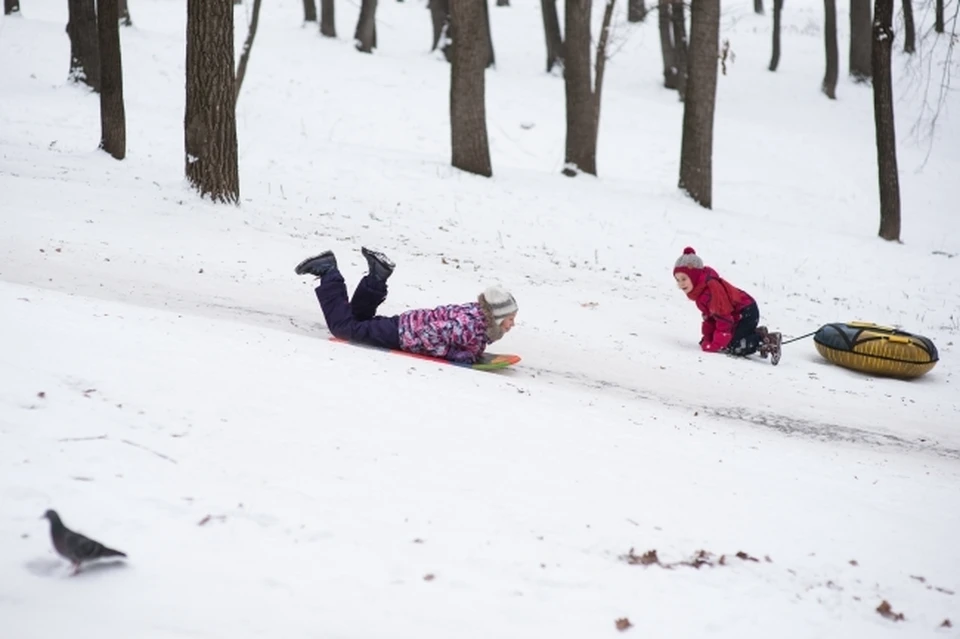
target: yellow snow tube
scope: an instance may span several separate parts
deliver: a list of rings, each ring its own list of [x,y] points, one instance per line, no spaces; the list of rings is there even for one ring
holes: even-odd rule
[[[934,368],[938,359],[937,349],[930,339],[892,328],[863,322],[825,324],[814,335],[815,348],[824,358],[833,363],[850,369],[874,375],[908,379],[920,377]]]

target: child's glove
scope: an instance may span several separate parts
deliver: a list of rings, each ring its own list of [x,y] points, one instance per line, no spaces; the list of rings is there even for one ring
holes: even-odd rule
[[[721,331],[716,331],[712,340],[701,340],[701,349],[706,352],[716,352],[721,351],[727,347],[732,340],[732,333]]]

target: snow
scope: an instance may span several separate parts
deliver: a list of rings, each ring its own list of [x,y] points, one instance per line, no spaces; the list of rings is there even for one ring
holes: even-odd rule
[[[616,10],[600,125],[598,177],[563,177],[564,110],[562,78],[546,74],[539,3],[490,6],[497,67],[487,73],[487,110],[494,178],[472,177],[449,167],[448,65],[429,51],[429,14],[423,2],[380,3],[375,55],[358,54],[349,37],[359,7],[337,7],[339,40],[322,39],[294,0],[266,3],[238,106],[241,207],[205,203],[184,183],[183,123],[184,3],[144,0],[130,4],[135,27],[122,29],[128,155],[121,163],[99,151],[99,98],[67,81],[66,3],[28,3],[20,16],[0,20],[0,426],[0,625],[10,638],[335,637],[595,637],[617,634],[615,619],[628,618],[637,637],[945,637],[960,623],[960,406],[955,345],[960,337],[960,229],[954,181],[960,172],[960,126],[949,94],[933,137],[924,134],[942,69],[908,60],[894,44],[904,244],[877,239],[879,205],[870,89],[841,78],[836,102],[818,93],[823,67],[820,3],[800,0],[784,10],[783,55],[777,73],[767,72],[770,21],[742,1],[725,4],[721,36],[732,52],[718,86],[713,212],[700,209],[676,190],[682,106],[662,84],[656,19],[630,26],[622,3]],[[384,312],[471,300],[490,282],[504,282],[521,304],[517,327],[491,350],[523,355],[514,370],[482,373],[329,342],[311,286],[292,269],[304,256],[334,248],[350,285],[364,272],[360,244],[381,248],[398,264]],[[911,382],[868,377],[825,363],[807,339],[786,346],[779,367],[699,352],[699,314],[672,283],[671,264],[686,245],[759,300],[764,323],[795,337],[834,321],[863,320],[898,326],[934,339],[942,359],[930,374]],[[52,549],[43,511],[57,508],[67,525],[128,553],[127,562],[88,567],[76,577]],[[656,550],[662,564],[687,560],[703,549],[725,564],[699,568],[629,565],[629,550]],[[875,612],[884,599],[906,618],[896,623]],[[237,48],[243,44],[248,7],[237,7]],[[918,33],[925,33],[933,12],[918,8]]]

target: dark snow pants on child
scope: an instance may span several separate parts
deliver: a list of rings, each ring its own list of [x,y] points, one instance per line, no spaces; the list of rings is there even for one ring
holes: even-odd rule
[[[743,308],[740,321],[736,324],[733,337],[726,349],[727,353],[738,356],[746,356],[757,352],[762,342],[762,336],[756,332],[759,321],[759,309],[755,302]]]
[[[346,285],[340,271],[334,268],[323,275],[320,285],[316,289],[316,294],[325,318],[329,330],[338,338],[379,347],[397,350],[400,348],[399,329],[399,318],[395,316],[389,317],[375,316],[378,306],[386,299],[387,291],[386,282],[367,275],[360,280],[352,298],[348,301]]]

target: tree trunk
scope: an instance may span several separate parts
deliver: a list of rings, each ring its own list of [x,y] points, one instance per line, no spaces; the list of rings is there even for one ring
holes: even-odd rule
[[[234,72],[234,17],[232,0],[187,0],[185,132],[185,171],[187,179],[204,196],[208,196],[214,201],[239,203],[239,184],[235,105],[236,88]]]
[[[644,0],[627,0],[628,16],[627,15],[628,22],[636,23],[644,21],[647,13]]]
[[[315,0],[303,0],[304,10],[304,22],[317,22],[317,9],[316,5]]]
[[[377,5],[377,0],[362,0],[360,12],[354,36],[355,46],[358,51],[366,53],[371,53],[377,47],[376,32],[376,21],[375,17]]]
[[[658,23],[663,64],[664,87],[670,89],[677,89],[678,70],[676,64],[676,56],[672,33],[671,2],[661,1],[658,5]]]
[[[510,6],[510,4],[509,0],[497,0],[497,6]]]
[[[870,0],[850,0],[850,33],[849,72],[855,82],[862,83],[870,82],[871,74],[871,37],[872,29]]]
[[[486,0],[453,0],[450,6],[450,22],[452,45],[450,104],[452,152],[452,165],[459,169],[487,177],[492,176],[485,112],[485,70],[489,54],[488,45],[485,41],[484,30],[487,14],[485,10]]]
[[[321,11],[320,32],[322,36],[334,38],[336,37],[334,0],[321,0]]]
[[[596,114],[591,82],[590,24],[592,0],[565,0],[565,44],[564,69],[566,105],[566,134],[564,175],[574,176],[581,172],[596,175]]]
[[[246,70],[257,30],[262,0],[254,0],[252,14],[247,36],[242,50],[235,81],[235,95],[234,102],[238,100],[242,84],[245,77]]]
[[[118,9],[119,23],[123,26],[132,26],[133,24],[128,5],[128,0],[118,0]]]
[[[615,0],[606,0],[606,4],[601,25],[600,36],[598,40],[595,62],[594,85],[593,89],[595,126],[594,131],[594,148],[596,149],[599,132],[600,109],[603,83],[607,58],[607,47],[609,42],[613,11]]]
[[[935,31],[938,33],[944,33],[945,28],[944,13],[944,0],[935,0]]]
[[[763,0],[754,0],[754,10],[756,14],[764,15],[764,11]]]
[[[876,0],[872,47],[872,62],[873,88],[880,201],[880,220],[879,237],[892,241],[900,241],[901,213],[897,160],[891,70],[891,59],[894,37],[892,26],[893,10],[893,0]]]
[[[450,0],[429,0],[428,4],[431,14],[431,18],[433,30],[433,39],[431,49],[433,51],[439,48],[448,62],[451,61],[452,52],[450,48]]]
[[[671,0],[671,17],[673,28],[673,34],[675,66],[677,70],[677,89],[680,101],[685,101],[686,97],[689,70],[688,69],[688,40],[685,25],[685,13],[683,0]]]
[[[19,0],[4,0],[4,15],[18,15],[20,12]]]
[[[915,48],[916,32],[912,4],[912,0],[902,0],[902,8],[904,19],[904,28],[905,34],[904,53],[915,53]]]
[[[839,62],[837,28],[837,15],[836,0],[824,0],[824,8],[825,12],[824,27],[826,67],[825,74],[822,84],[822,91],[829,99],[836,99],[836,92],[839,70]]]
[[[546,69],[549,74],[555,66],[562,69],[563,65],[563,40],[561,35],[559,21],[556,4],[556,0],[541,0],[541,5],[546,43],[547,56]]]
[[[768,69],[771,71],[776,71],[778,66],[781,55],[781,24],[783,0],[773,0],[773,15],[772,54],[770,63]]]
[[[100,68],[95,0],[68,0],[68,23],[66,28],[71,44],[71,58],[69,80],[73,82],[84,82],[94,90],[99,92],[101,84],[100,79]]]
[[[484,0],[483,3],[484,21],[486,29],[486,51],[487,67],[490,68],[495,66],[495,60],[493,43],[492,38],[492,33],[491,22],[489,18],[488,1]]]
[[[125,113],[123,95],[122,68],[119,28],[118,0],[97,0],[97,19],[101,85],[100,98],[101,133],[100,147],[117,160],[124,160],[126,143],[125,126]]]
[[[689,84],[684,109],[679,188],[686,191],[693,199],[707,209],[712,209],[712,152],[714,115],[716,96],[719,41],[720,0],[693,0],[691,11],[691,42],[690,47]]]

